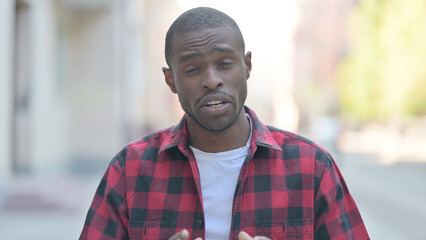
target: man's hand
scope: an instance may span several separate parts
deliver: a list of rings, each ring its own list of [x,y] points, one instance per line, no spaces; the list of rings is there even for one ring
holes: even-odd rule
[[[168,239],[171,240],[189,240],[189,232],[185,229],[177,233],[170,238]],[[194,239],[197,240],[203,240],[200,238],[196,238],[198,239]]]
[[[253,238],[245,232],[243,231],[241,231],[238,236],[238,240],[270,240],[269,238],[261,236],[256,236]]]

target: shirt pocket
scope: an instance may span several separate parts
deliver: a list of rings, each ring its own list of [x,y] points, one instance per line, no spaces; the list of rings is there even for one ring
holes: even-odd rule
[[[288,240],[313,239],[313,219],[308,218],[306,219],[290,219],[268,220],[255,220],[255,236],[263,236],[268,237],[272,239]]]
[[[168,239],[174,234],[176,223],[175,221],[129,221],[129,226],[128,231],[130,240],[149,239]]]

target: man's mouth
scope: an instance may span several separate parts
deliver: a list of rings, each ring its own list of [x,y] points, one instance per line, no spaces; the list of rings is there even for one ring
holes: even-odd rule
[[[212,101],[208,102],[205,106],[209,107],[216,108],[223,106],[225,103],[222,101]]]

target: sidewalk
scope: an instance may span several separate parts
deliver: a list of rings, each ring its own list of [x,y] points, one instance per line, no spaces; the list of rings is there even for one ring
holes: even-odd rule
[[[26,239],[39,240],[61,239],[66,240],[77,240],[83,227],[86,214],[89,207],[97,186],[100,180],[100,176],[85,176],[84,178],[73,176],[43,178],[27,177],[20,177],[11,179],[0,186],[0,231],[2,239],[7,239],[22,240]]]

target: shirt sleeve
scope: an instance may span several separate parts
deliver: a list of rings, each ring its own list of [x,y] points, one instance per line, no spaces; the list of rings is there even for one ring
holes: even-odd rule
[[[369,239],[369,237],[358,209],[352,197],[349,192],[345,182],[337,166],[329,154],[324,154],[322,157],[323,168],[321,176],[318,180],[318,188],[315,197],[314,209],[315,213],[315,239],[321,240],[330,239],[351,239],[362,240]]]
[[[124,166],[125,156],[123,155],[124,151],[122,151],[112,160],[105,173],[97,189],[93,200],[87,215],[84,227],[79,239],[81,240],[114,239],[128,239],[127,226],[128,228],[128,212],[125,194],[125,181]]]

